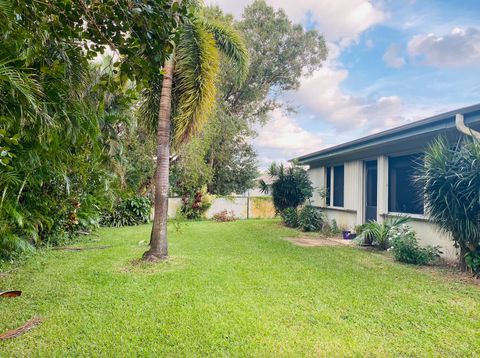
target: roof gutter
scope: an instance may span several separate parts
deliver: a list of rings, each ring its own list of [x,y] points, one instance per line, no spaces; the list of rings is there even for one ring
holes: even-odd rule
[[[464,116],[461,114],[456,114],[455,121],[455,125],[458,131],[462,133],[480,140],[480,132],[473,130],[473,129],[466,126],[464,120]]]

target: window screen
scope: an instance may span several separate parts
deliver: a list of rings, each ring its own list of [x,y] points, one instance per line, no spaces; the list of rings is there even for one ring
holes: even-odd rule
[[[418,154],[412,155],[390,158],[389,159],[389,211],[394,212],[414,214],[423,214],[424,208],[423,198],[413,183],[413,177],[416,166],[421,158]]]
[[[331,195],[330,197],[331,191],[331,167],[326,167],[326,206],[330,206],[331,204],[331,199],[330,201]]]
[[[343,166],[338,166],[334,167],[333,186],[333,203],[335,207],[343,207],[344,205],[344,166],[342,165]]]

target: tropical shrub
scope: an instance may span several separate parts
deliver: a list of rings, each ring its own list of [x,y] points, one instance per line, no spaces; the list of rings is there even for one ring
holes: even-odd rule
[[[480,248],[477,248],[477,250],[468,252],[465,256],[466,265],[471,269],[475,276],[480,277]]]
[[[204,218],[207,210],[211,207],[213,199],[212,195],[208,194],[205,187],[200,190],[185,193],[182,197],[182,201],[181,212],[182,216],[189,220],[198,220]]]
[[[150,221],[152,210],[152,204],[150,198],[143,196],[135,196],[120,200],[112,209],[104,211],[102,216],[101,223],[104,226],[112,227],[133,226],[147,223]]]
[[[312,206],[308,205],[301,209],[298,218],[298,224],[302,231],[306,232],[310,232],[319,231],[322,229],[323,221],[324,221],[320,210]]]
[[[426,214],[430,221],[434,223],[444,232],[450,234],[456,247],[460,248],[460,265],[464,269],[469,265],[475,265],[476,252],[480,251],[480,141],[466,136],[453,146],[444,138],[439,139],[429,146],[424,155],[424,162],[418,166],[415,180],[423,194],[425,201]]]
[[[430,263],[439,257],[441,253],[438,246],[434,246],[420,247],[417,240],[415,232],[409,227],[405,225],[391,227],[389,234],[389,241],[391,246],[389,250],[393,255],[396,260],[405,263],[419,265],[425,265]]]
[[[387,250],[390,246],[389,234],[391,229],[399,226],[406,223],[409,219],[405,217],[399,217],[401,218],[388,219],[381,223],[375,221],[371,221],[367,223],[363,226],[363,230],[356,241],[358,243],[369,245],[373,245],[382,250]]]
[[[299,227],[299,220],[297,210],[296,208],[291,207],[283,210],[280,214],[283,222],[286,226],[291,228],[295,228]]]
[[[267,193],[271,193],[275,209],[279,213],[288,208],[296,208],[304,203],[313,195],[314,189],[311,181],[306,170],[298,165],[294,164],[290,167],[286,167],[282,164],[278,165],[274,163],[269,168],[268,173],[272,180],[272,184],[268,184],[263,180],[260,181],[260,186],[263,192]]]
[[[220,211],[222,212],[217,213],[213,216],[213,220],[219,222],[229,222],[237,220],[234,214],[233,211],[230,212],[226,210]]]
[[[361,225],[356,225],[354,230],[357,235],[357,237],[361,235],[363,232],[366,224],[359,224]]]
[[[326,218],[325,218],[322,225],[322,234],[323,234],[327,236],[335,236],[339,235],[342,231],[338,226],[338,225],[335,219],[332,219],[330,223]]]

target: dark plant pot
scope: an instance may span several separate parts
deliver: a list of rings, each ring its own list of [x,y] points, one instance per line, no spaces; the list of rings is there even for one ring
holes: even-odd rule
[[[343,239],[345,240],[349,240],[350,238],[351,232],[349,231],[342,231]]]
[[[350,233],[349,238],[350,240],[354,240],[357,236],[357,234],[355,233]]]

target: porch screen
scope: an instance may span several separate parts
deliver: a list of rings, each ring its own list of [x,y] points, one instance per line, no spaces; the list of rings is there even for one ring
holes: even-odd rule
[[[343,207],[344,205],[344,166],[342,165],[343,166],[338,166],[334,167],[333,184],[333,205],[336,207]]]
[[[326,198],[326,206],[330,206],[331,204],[330,195],[331,197],[331,167],[326,167],[326,194],[325,192]]]
[[[393,212],[413,214],[423,214],[424,210],[424,204],[423,199],[413,182],[414,169],[422,157],[418,154],[389,158],[389,211]]]

